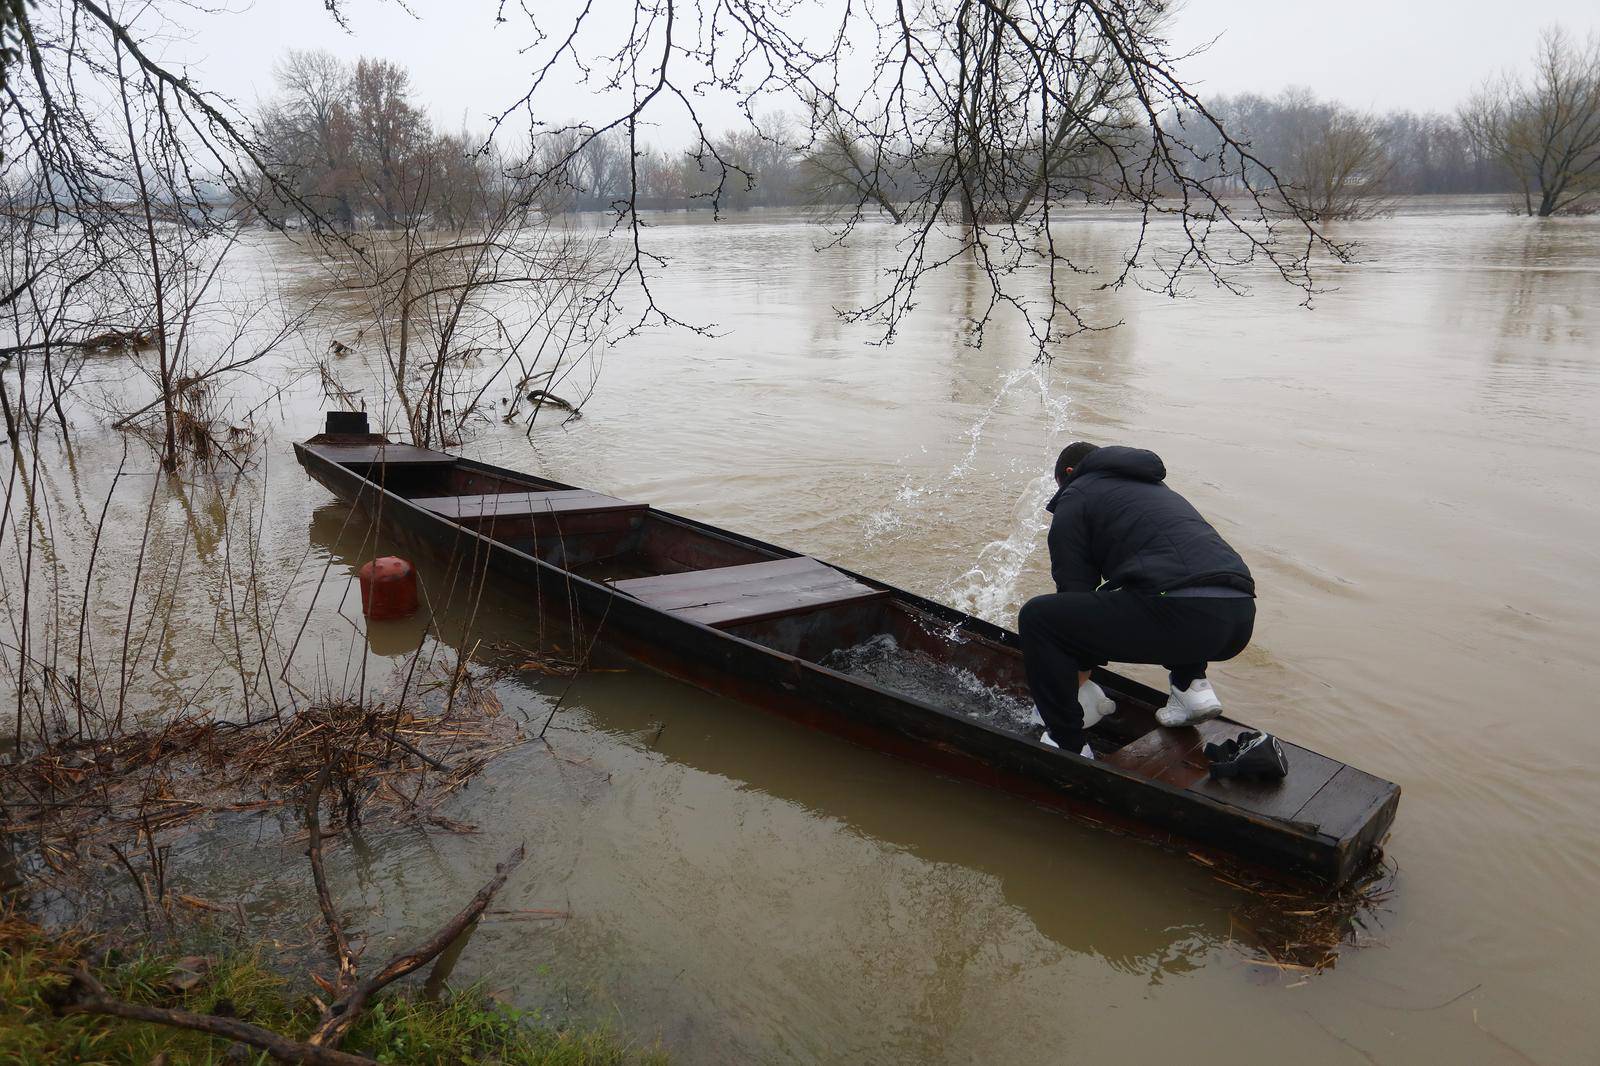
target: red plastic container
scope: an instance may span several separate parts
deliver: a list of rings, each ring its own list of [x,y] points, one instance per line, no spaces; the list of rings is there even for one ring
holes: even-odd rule
[[[409,562],[396,556],[378,558],[361,567],[359,575],[363,612],[370,621],[382,621],[406,618],[415,613],[418,606],[417,580],[415,570]]]

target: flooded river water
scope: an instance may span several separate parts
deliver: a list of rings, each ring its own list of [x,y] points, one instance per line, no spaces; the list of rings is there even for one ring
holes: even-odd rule
[[[374,939],[436,921],[474,889],[508,846],[526,839],[532,856],[498,905],[569,911],[565,920],[487,922],[463,957],[461,974],[551,1015],[600,1019],[687,1062],[1101,1062],[1600,1062],[1600,828],[1600,667],[1600,218],[1538,223],[1441,201],[1350,228],[1363,261],[1329,270],[1313,311],[1266,282],[1247,300],[1204,289],[1184,300],[1082,289],[1097,315],[1122,327],[1077,338],[1041,370],[1025,337],[997,323],[980,350],[963,346],[959,317],[984,297],[981,277],[955,268],[934,278],[893,346],[831,311],[863,301],[890,260],[887,229],[819,255],[817,230],[784,218],[666,219],[654,235],[675,260],[657,292],[681,317],[716,324],[715,337],[655,330],[607,352],[595,398],[572,424],[483,431],[462,448],[474,457],[651,503],[801,550],[1013,625],[1016,606],[1048,585],[1040,478],[1059,447],[1076,438],[1147,446],[1253,567],[1261,594],[1253,646],[1212,674],[1233,715],[1402,784],[1391,889],[1332,968],[1316,974],[1259,965],[1239,894],[1197,863],[834,740],[644,673],[597,673],[577,680],[550,732],[560,758],[533,744],[504,755],[448,807],[476,836],[394,829],[356,837],[333,857],[344,895]],[[288,442],[317,430],[323,398],[303,380],[272,405],[264,465],[231,502],[196,503],[198,529],[254,507],[272,597],[311,612],[303,642],[347,670],[360,613],[336,606],[365,550],[343,527],[345,510],[294,466]],[[212,896],[244,895],[253,912],[310,903],[298,851],[213,831],[191,846]],[[59,498],[93,514],[122,448],[115,436],[86,428],[45,477]],[[203,680],[210,631],[155,646],[166,683]],[[1087,260],[1116,255],[1125,221],[1065,224],[1061,236]],[[541,721],[561,682],[504,684],[506,711]],[[235,269],[295,269],[292,249],[263,236]],[[515,634],[522,605],[492,591],[486,631]],[[216,539],[188,563],[197,576],[223,565]],[[138,522],[145,497],[132,492],[113,521]],[[224,581],[193,578],[213,607]]]

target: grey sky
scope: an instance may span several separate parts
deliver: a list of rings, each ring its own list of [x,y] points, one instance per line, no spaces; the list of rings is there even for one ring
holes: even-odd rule
[[[1600,27],[1600,7],[1595,0],[1519,0],[1511,14],[1507,4],[1453,0],[1342,0],[1312,4],[1299,0],[1186,0],[1171,28],[1175,46],[1186,49],[1218,36],[1210,50],[1185,64],[1190,82],[1209,92],[1274,92],[1293,83],[1360,107],[1450,111],[1486,74],[1526,63],[1542,26],[1559,21],[1580,35]],[[323,48],[344,56],[374,55],[396,60],[410,69],[418,97],[440,122],[482,128],[485,114],[513,102],[526,87],[530,59],[515,52],[527,39],[526,23],[513,13],[507,26],[494,26],[495,0],[409,0],[415,20],[396,5],[375,0],[345,0],[354,33],[343,34],[314,0],[262,0],[236,13],[193,17],[193,40],[181,51],[196,58],[195,70],[204,84],[249,103],[272,92],[272,64],[288,48]],[[665,143],[687,139],[688,129],[670,120],[650,139]],[[568,113],[550,118],[583,117],[587,96],[574,90]],[[732,123],[732,111],[708,110],[708,119]],[[534,1],[547,12],[566,4]],[[602,0],[597,10],[609,4],[627,10],[618,0]]]
[[[1542,27],[1557,22],[1581,36],[1600,27],[1600,4],[1593,0],[1519,0],[1515,4],[1474,0],[1342,0],[1316,3],[1294,0],[1188,0],[1175,22],[1174,43],[1190,48],[1220,31],[1222,36],[1208,52],[1189,63],[1190,78],[1213,92],[1272,91],[1294,83],[1360,108],[1451,111],[1488,74],[1528,63]]]

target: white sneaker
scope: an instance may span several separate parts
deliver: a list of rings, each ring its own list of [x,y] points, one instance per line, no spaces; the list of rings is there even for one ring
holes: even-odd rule
[[[1194,725],[1221,715],[1223,708],[1210,683],[1206,678],[1195,679],[1186,690],[1169,685],[1169,699],[1166,705],[1156,712],[1157,721],[1162,727],[1175,728]]]
[[[1116,712],[1117,708],[1115,701],[1108,697],[1098,685],[1091,681],[1081,686],[1078,695],[1079,702],[1084,718],[1083,729],[1091,728],[1106,717]],[[1045,723],[1036,706],[1032,709],[1030,725],[1035,728],[1045,728]]]
[[[1060,747],[1051,737],[1046,724],[1036,705],[1032,709],[1030,720],[1030,728],[1044,730],[1039,738],[1042,743],[1055,747]]]
[[[1097,683],[1090,681],[1081,686],[1078,693],[1078,700],[1084,716],[1083,729],[1092,728],[1104,718],[1116,712],[1117,708],[1115,702],[1109,698]]]
[[[1090,681],[1081,686],[1078,695],[1079,702],[1084,718],[1083,729],[1089,729],[1106,717],[1116,712],[1117,708],[1115,701],[1109,698],[1095,682]],[[1060,747],[1050,735],[1045,722],[1036,705],[1030,715],[1030,726],[1044,731],[1040,738],[1042,742],[1053,747]],[[1081,753],[1086,758],[1093,759],[1094,755],[1086,742]]]
[[[1039,738],[1042,743],[1051,747],[1060,749],[1059,746],[1046,729]],[[1090,745],[1086,742],[1079,753],[1082,758],[1093,761],[1095,756]]]

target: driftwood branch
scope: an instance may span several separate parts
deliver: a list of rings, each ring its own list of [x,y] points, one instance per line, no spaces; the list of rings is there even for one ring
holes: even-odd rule
[[[494,875],[462,910],[418,947],[395,955],[379,972],[356,985],[348,994],[328,1007],[324,1018],[310,1038],[310,1043],[322,1047],[336,1047],[373,996],[389,984],[424,966],[444,951],[478,919],[510,875],[525,859],[525,847],[519,846],[497,865]]]
[[[333,767],[333,757],[331,752],[306,799],[305,814],[309,837],[307,852],[319,905],[332,942],[337,973],[335,986],[338,994],[343,994],[354,984],[356,976],[356,962],[327,884],[322,858],[322,835],[320,821],[320,799]]]
[[[359,982],[326,1009],[322,1020],[308,1041],[302,1042],[236,1019],[128,1002],[113,997],[84,967],[77,968],[61,1012],[104,1015],[201,1032],[262,1049],[281,1061],[322,1066],[371,1066],[375,1059],[338,1050],[337,1046],[375,995],[391,983],[423,967],[449,948],[479,919],[506,880],[525,858],[525,848],[521,845],[497,866],[493,877],[466,906],[418,947],[395,955],[377,974]],[[320,821],[315,810],[328,776],[327,768],[319,776],[307,800],[307,818],[311,836],[310,854],[320,905],[334,941],[340,964],[341,992],[355,978],[355,963],[322,874]]]
[[[78,998],[69,1000],[62,1008],[63,1013],[104,1015],[195,1031],[245,1044],[265,1051],[280,1061],[318,1066],[373,1066],[375,1060],[334,1048],[303,1043],[241,1020],[128,1002],[111,997],[103,986],[85,969],[79,968],[74,975],[74,987],[67,990],[70,997],[75,991]]]

